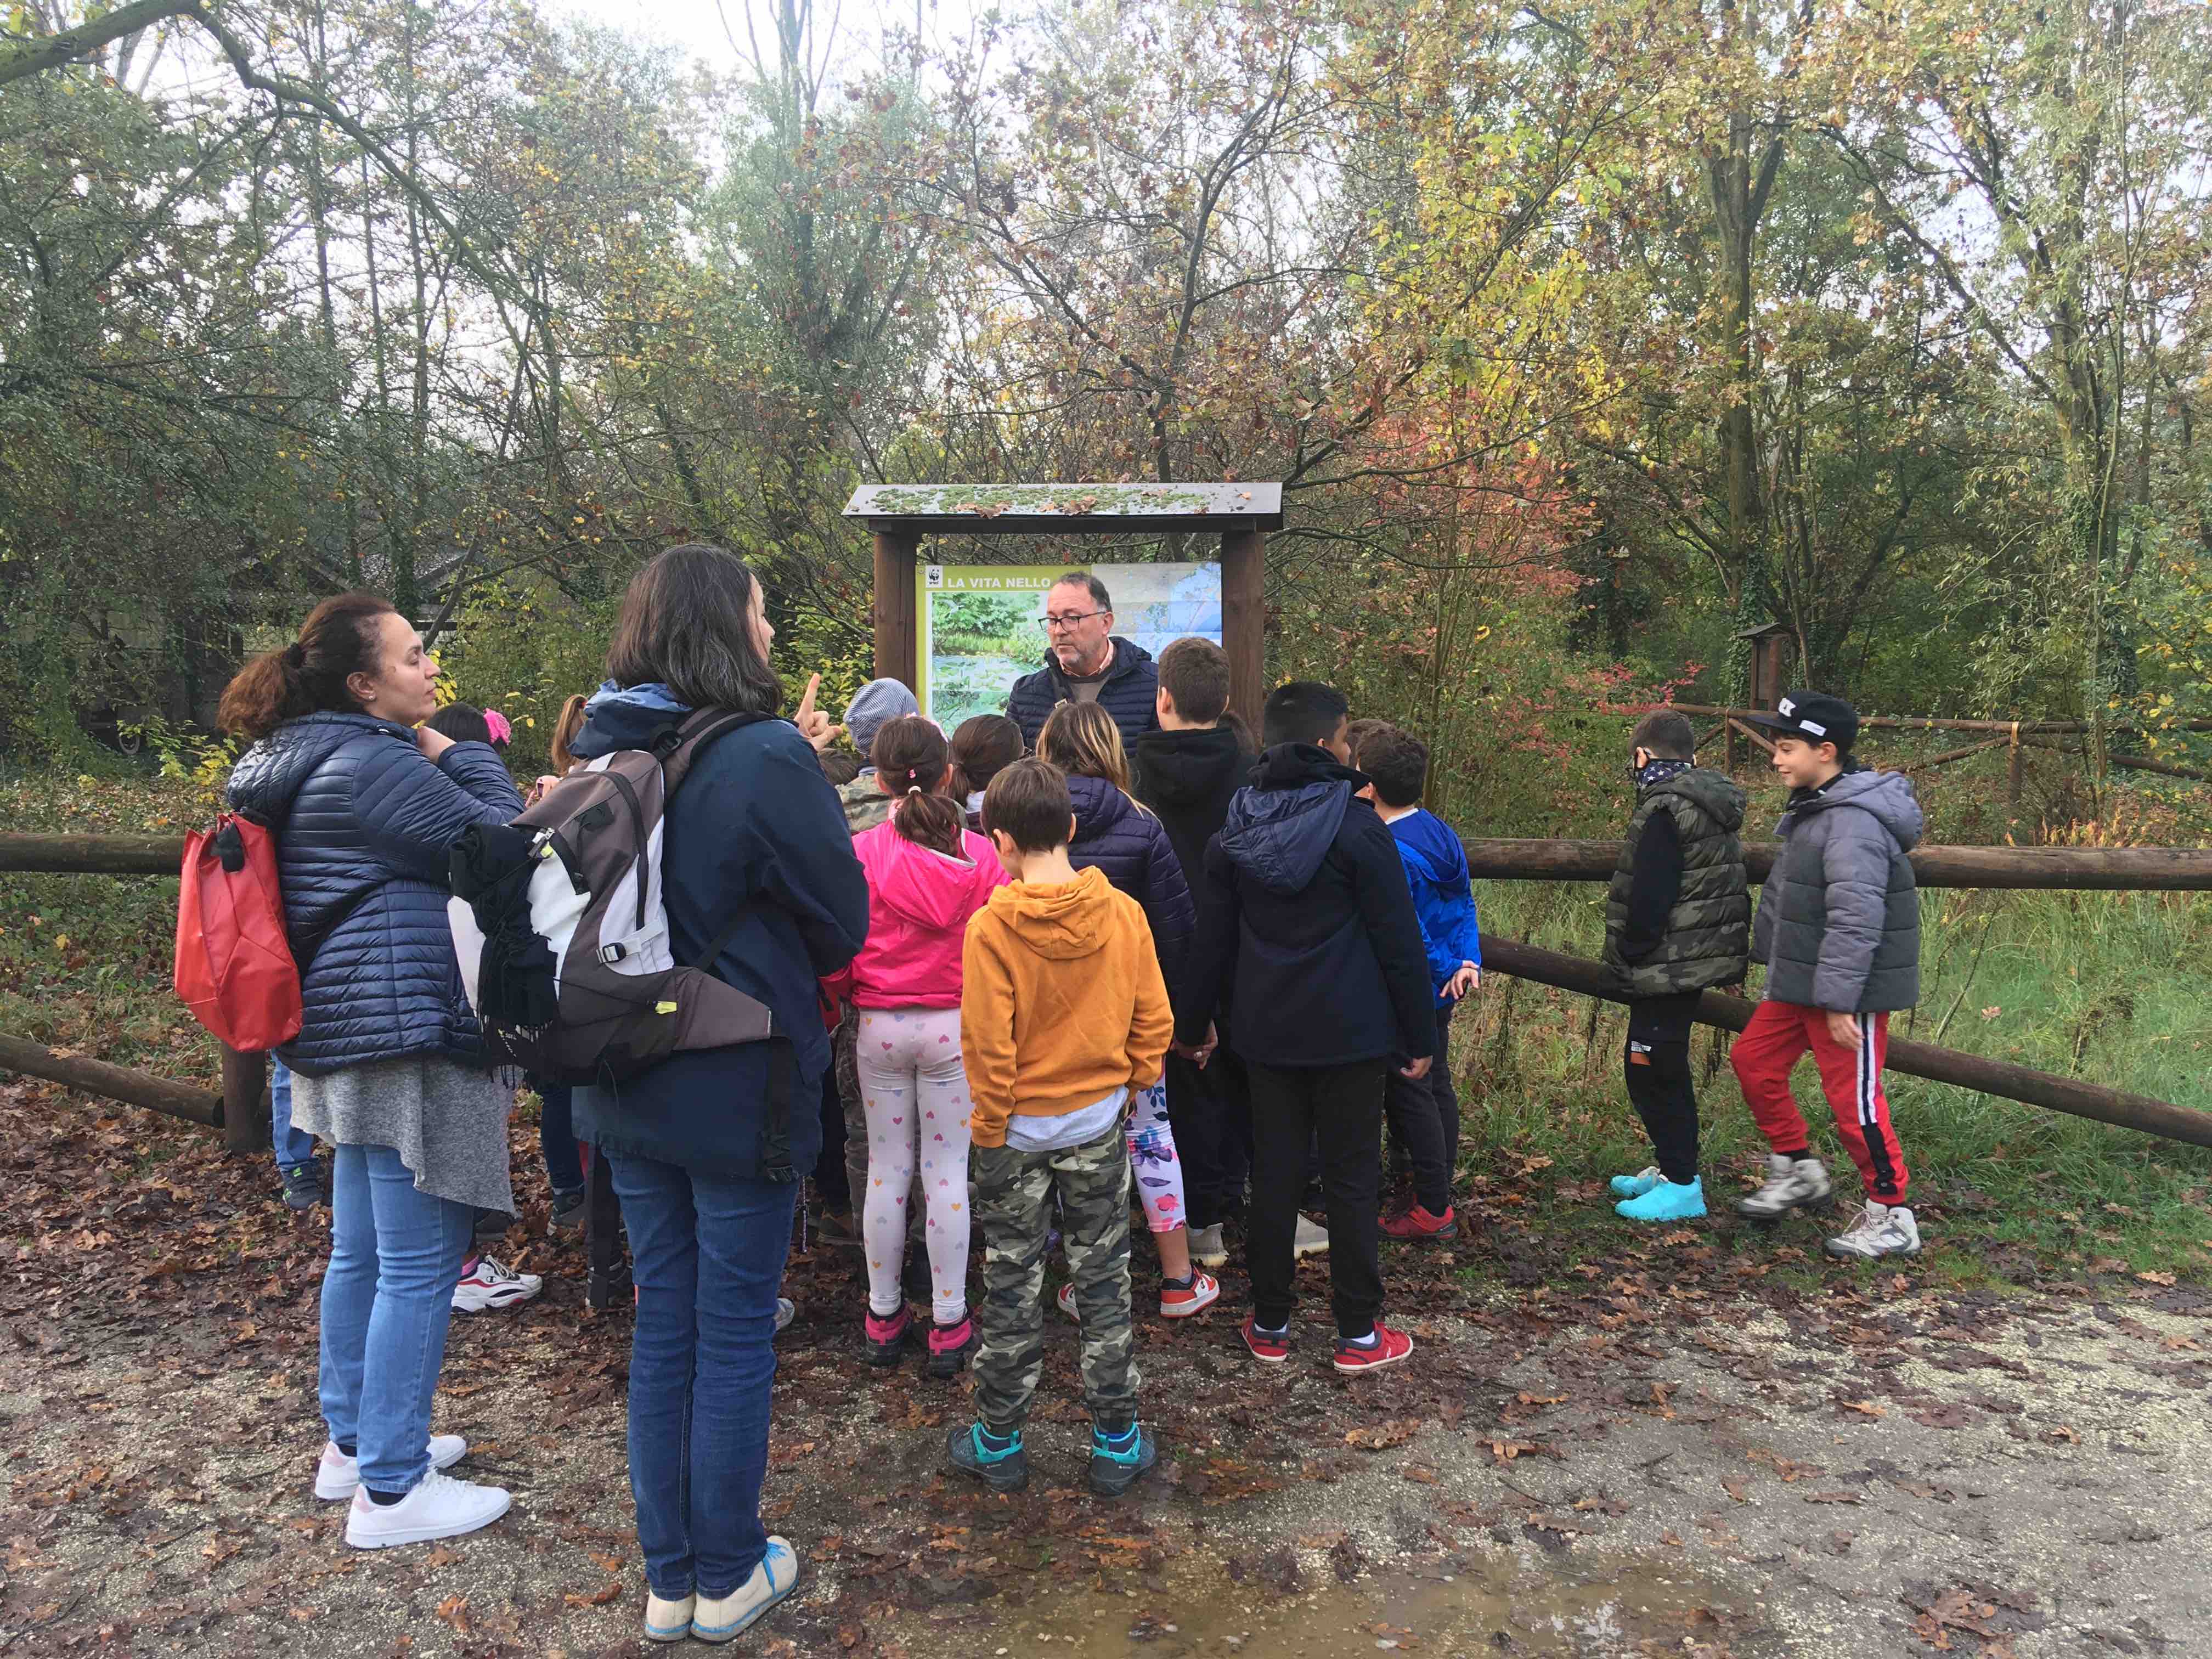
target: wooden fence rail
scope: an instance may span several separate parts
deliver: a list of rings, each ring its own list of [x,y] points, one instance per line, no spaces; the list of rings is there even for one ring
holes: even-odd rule
[[[2212,848],[2020,848],[1944,846],[1922,848],[1910,855],[1918,884],[1926,888],[1983,888],[2015,890],[2212,890]],[[1608,881],[1618,863],[1623,843],[1612,841],[1462,838],[1472,873],[1477,878]],[[1764,882],[1780,843],[1752,842],[1742,848],[1752,882]]]
[[[2194,1145],[2212,1148],[2212,1113],[1893,1036],[1887,1047],[1886,1069]],[[1486,938],[1482,941],[1485,967],[1601,1000],[1626,1002],[1610,971],[1599,963],[1508,939]],[[1756,1004],[1709,990],[1700,997],[1697,1021],[1734,1032],[1742,1031]]]
[[[1911,856],[1923,886],[2024,890],[2212,890],[2212,848],[1942,847],[1921,848]],[[264,1056],[225,1051],[221,1095],[98,1060],[61,1054],[24,1038],[0,1035],[0,1067],[222,1128],[231,1150],[252,1152],[269,1145]],[[2212,1146],[2212,1114],[1931,1045],[1893,1038],[1887,1051],[1889,1069],[2197,1145]],[[0,835],[0,872],[174,874],[181,859],[182,838],[150,836],[64,836]],[[1622,843],[1610,841],[1462,838],[1472,875],[1481,879],[1607,881],[1617,866]],[[1502,972],[1601,999],[1622,1001],[1609,972],[1597,963],[1500,938],[1485,939],[1486,964]],[[1741,1031],[1753,1005],[1708,991],[1701,1000],[1700,1022]],[[1751,878],[1763,881],[1779,843],[1753,843],[1743,849]]]
[[[1924,847],[1911,855],[1920,885],[1926,887],[1976,887],[2022,890],[2212,890],[2212,848],[1941,847]],[[182,839],[148,836],[54,836],[0,835],[0,872],[176,874],[181,857]],[[1600,840],[1487,839],[1462,837],[1474,876],[1488,879],[1609,880],[1622,843]],[[1752,881],[1763,882],[1780,843],[1753,842],[1743,848]]]

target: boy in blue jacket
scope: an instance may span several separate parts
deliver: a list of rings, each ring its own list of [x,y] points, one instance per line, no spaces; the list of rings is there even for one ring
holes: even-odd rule
[[[1434,995],[1435,1062],[1425,1078],[1411,1079],[1394,1070],[1388,1080],[1386,1115],[1393,1137],[1402,1146],[1413,1170],[1416,1202],[1404,1215],[1382,1220],[1383,1235],[1402,1240],[1448,1238],[1457,1231],[1450,1191],[1457,1161],[1460,1113],[1448,1060],[1449,1022],[1459,1000],[1480,982],[1480,951],[1477,917],[1464,851],[1451,828],[1419,805],[1425,789],[1429,751],[1419,740],[1386,721],[1363,720],[1354,726],[1355,766],[1370,780],[1365,793],[1392,834],[1413,894]]]

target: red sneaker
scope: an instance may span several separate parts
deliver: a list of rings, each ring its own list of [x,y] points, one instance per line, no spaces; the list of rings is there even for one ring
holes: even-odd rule
[[[1389,1365],[1409,1357],[1414,1346],[1412,1337],[1393,1329],[1377,1319],[1373,1328],[1377,1340],[1372,1346],[1359,1346],[1340,1337],[1336,1341],[1334,1362],[1335,1370],[1349,1376]]]
[[[1392,1239],[1413,1241],[1452,1238],[1456,1233],[1455,1211],[1449,1204],[1441,1216],[1432,1214],[1417,1202],[1402,1214],[1381,1220],[1380,1230],[1382,1235]]]
[[[1255,1358],[1264,1364],[1275,1364],[1286,1362],[1289,1356],[1289,1340],[1287,1332],[1272,1334],[1263,1334],[1257,1329],[1255,1316],[1248,1316],[1240,1328],[1243,1340]]]
[[[1208,1273],[1194,1268],[1188,1287],[1163,1285],[1158,1311],[1164,1318],[1182,1318],[1194,1316],[1218,1300],[1221,1291],[1218,1281]]]

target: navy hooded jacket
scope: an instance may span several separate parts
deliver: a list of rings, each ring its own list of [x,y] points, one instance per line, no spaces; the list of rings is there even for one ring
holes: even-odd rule
[[[1195,917],[1194,901],[1177,854],[1162,823],[1107,780],[1085,776],[1071,776],[1066,780],[1076,820],[1075,837],[1069,848],[1070,862],[1078,869],[1098,866],[1115,888],[1138,900],[1144,908],[1164,977],[1171,994],[1186,971]]]
[[[866,939],[869,896],[836,792],[823,776],[812,749],[787,720],[765,720],[728,732],[700,752],[663,816],[662,875],[673,951],[678,962],[692,962],[734,917],[744,917],[711,966],[714,975],[767,1005],[795,1065],[786,1114],[771,1111],[769,1042],[678,1054],[622,1084],[578,1087],[573,1098],[577,1134],[614,1155],[647,1158],[692,1170],[754,1179],[811,1169],[819,1152],[818,1082],[831,1054],[817,997],[817,980],[847,965]],[[581,759],[639,746],[686,712],[658,687],[640,686],[596,696],[571,750]]]
[[[277,1052],[292,1069],[313,1077],[374,1061],[428,1053],[468,1063],[483,1061],[480,1030],[465,999],[447,915],[448,854],[453,842],[471,824],[504,823],[521,811],[523,802],[497,753],[484,743],[455,743],[434,763],[422,756],[410,727],[364,714],[325,712],[290,720],[246,751],[226,788],[230,807],[267,823],[276,844],[288,937],[302,979],[303,1025],[297,1037]]]
[[[1207,850],[1191,969],[1176,1002],[1179,1039],[1201,1042],[1224,983],[1231,983],[1230,1040],[1244,1060],[1274,1067],[1334,1067],[1395,1055],[1411,1060],[1434,1054],[1433,995],[1413,904],[1395,842],[1370,803],[1353,795],[1367,781],[1316,745],[1284,744],[1262,753],[1252,782],[1232,798],[1224,828]]]
[[[1149,652],[1122,636],[1111,636],[1113,654],[1109,675],[1098,688],[1097,701],[1115,721],[1126,746],[1133,745],[1139,735],[1157,726],[1156,695],[1159,672]],[[1076,698],[1056,659],[1048,652],[1041,668],[1018,679],[1011,689],[1005,712],[1022,730],[1025,746],[1033,753],[1043,726],[1059,704]]]
[[[1443,989],[1465,961],[1481,965],[1477,915],[1464,849],[1458,837],[1442,819],[1422,808],[1390,821],[1388,826],[1397,845],[1413,899],[1437,1007],[1451,1006]]]

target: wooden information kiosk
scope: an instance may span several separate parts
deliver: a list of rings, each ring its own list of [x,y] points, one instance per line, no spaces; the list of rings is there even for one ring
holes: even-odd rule
[[[918,641],[915,574],[921,543],[927,535],[989,538],[1110,537],[1124,542],[1174,535],[1219,537],[1224,640],[1231,672],[1231,704],[1256,725],[1264,691],[1263,556],[1265,533],[1283,526],[1280,485],[1270,483],[1170,483],[1150,484],[1095,484],[865,486],[855,491],[843,515],[867,521],[874,538],[874,673],[915,684]]]

